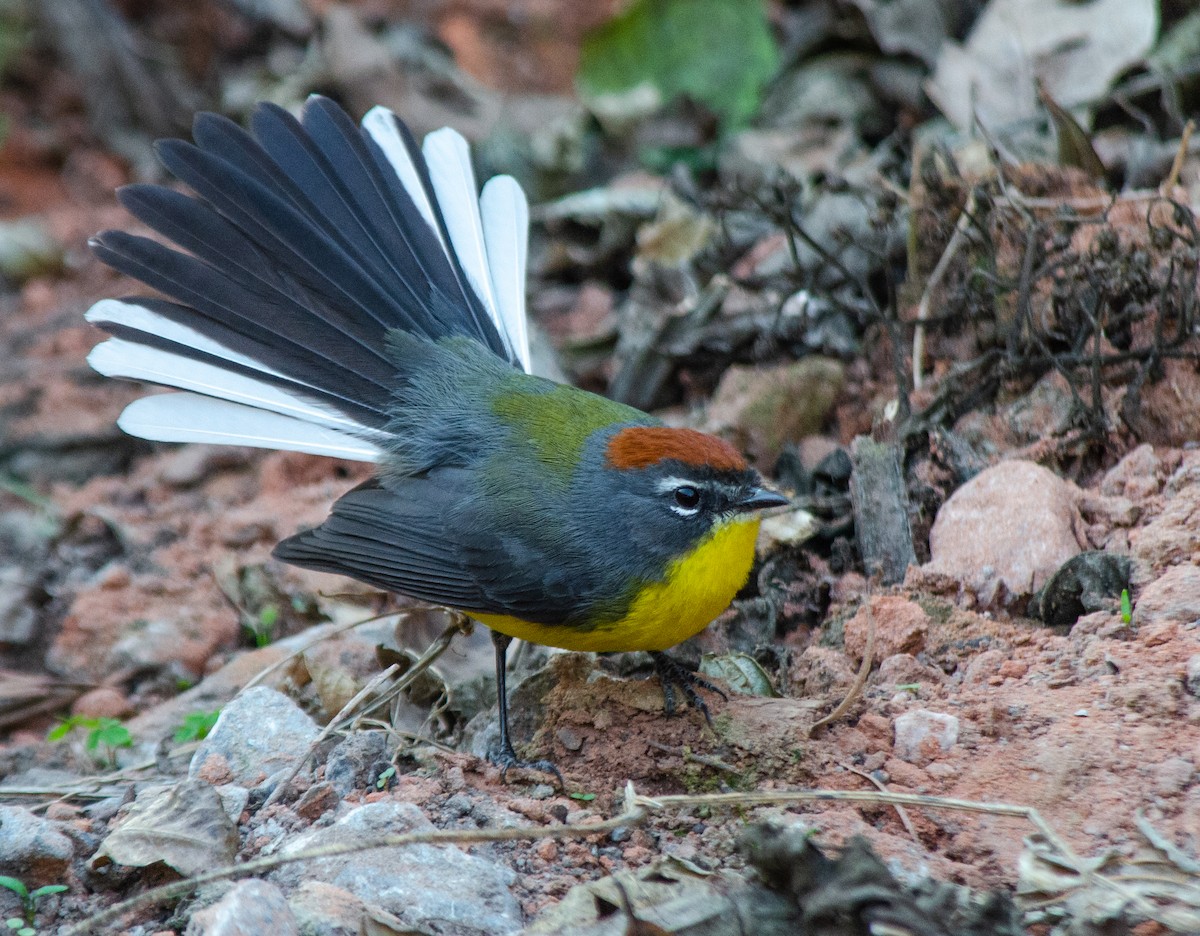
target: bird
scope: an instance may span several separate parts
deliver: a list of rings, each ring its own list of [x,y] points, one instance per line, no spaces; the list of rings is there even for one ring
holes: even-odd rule
[[[88,241],[97,259],[159,294],[100,299],[84,316],[111,336],[93,348],[87,361],[99,374],[170,388],[129,403],[117,420],[121,430],[147,440],[263,447],[375,463],[374,476],[336,499],[325,522],[280,541],[272,554],[286,564],[340,574],[390,592],[459,611],[490,628],[494,643],[500,735],[489,756],[503,771],[519,766],[562,775],[551,761],[518,758],[509,727],[505,672],[512,639],[576,651],[651,653],[669,715],[675,711],[675,689],[709,718],[697,688],[720,690],[663,652],[701,631],[728,606],[749,577],[762,510],[788,504],[728,441],[690,428],[669,427],[641,410],[531,373],[525,289],[530,207],[515,179],[499,174],[478,190],[467,141],[451,127],[434,130],[421,143],[392,111],[375,106],[357,123],[331,99],[313,94],[296,115],[272,102],[255,105],[246,127],[215,113],[196,114],[191,141],[168,139],[155,144],[160,163],[185,187],[137,182],[117,189],[117,201],[160,238],[107,229]]]

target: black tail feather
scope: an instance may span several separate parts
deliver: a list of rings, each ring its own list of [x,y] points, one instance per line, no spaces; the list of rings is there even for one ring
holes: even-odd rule
[[[202,113],[194,123],[194,142],[162,140],[156,149],[165,167],[192,190],[188,195],[164,186],[136,185],[121,189],[120,199],[131,213],[179,248],[119,231],[102,232],[91,243],[100,260],[162,292],[173,301],[127,299],[260,365],[262,370],[168,339],[98,316],[95,323],[130,341],[258,379],[335,408],[369,429],[383,429],[398,374],[388,351],[388,333],[397,330],[432,339],[456,335],[473,338],[504,359],[514,359],[455,256],[421,150],[401,122],[395,124],[421,186],[415,197],[431,206],[432,224],[405,186],[381,145],[329,100],[313,98],[299,120],[275,105],[259,105],[247,131],[224,117]]]

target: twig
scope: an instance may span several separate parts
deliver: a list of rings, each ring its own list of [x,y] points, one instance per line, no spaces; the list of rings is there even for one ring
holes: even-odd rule
[[[404,617],[408,615],[408,611],[393,611],[385,612],[344,624],[318,634],[308,641],[303,643],[288,655],[274,662],[259,672],[244,685],[239,692],[244,692],[260,683],[275,671],[296,659],[309,649],[325,640],[362,626],[391,616]]]
[[[1181,134],[1180,143],[1173,160],[1169,173],[1159,189],[1160,193],[1165,196],[1177,185],[1184,162],[1188,154],[1190,139],[1195,129],[1195,120],[1189,119],[1185,125]]]
[[[59,936],[91,936],[128,913],[184,896],[211,882],[267,872],[288,864],[355,853],[376,848],[392,848],[423,844],[475,844],[501,841],[555,839],[587,836],[609,832],[619,827],[640,824],[646,816],[644,807],[634,802],[634,793],[631,783],[626,789],[625,808],[618,816],[597,823],[547,826],[541,827],[523,826],[491,829],[439,830],[381,836],[356,842],[343,842],[284,855],[274,855],[216,869],[176,882],[151,889],[111,907],[61,931]]]
[[[375,692],[380,685],[392,677],[398,669],[398,664],[392,664],[369,680],[365,686],[347,702],[335,717],[327,723],[302,756],[296,762],[285,778],[278,782],[263,804],[263,808],[271,805],[278,800],[307,762],[319,745],[334,731],[337,724],[355,710],[361,702]]]
[[[808,730],[808,737],[814,737],[818,730],[838,720],[860,696],[872,666],[875,640],[875,622],[869,594],[866,606],[867,614],[867,633],[862,662],[852,685],[841,703],[828,715],[814,723]]]
[[[362,715],[366,715],[373,711],[386,705],[411,685],[415,678],[431,666],[449,647],[454,637],[461,633],[470,633],[473,624],[465,614],[451,609],[445,609],[450,611],[452,621],[392,687],[364,709]]]
[[[692,762],[736,775],[740,772],[737,768],[715,757],[698,754],[691,751],[685,747],[675,747],[655,741],[649,740],[646,745],[659,751],[681,757],[685,762]]]
[[[923,382],[923,358],[925,350],[926,323],[929,316],[929,309],[933,293],[941,284],[952,261],[967,239],[967,233],[973,220],[976,209],[976,195],[977,189],[973,187],[955,225],[951,238],[926,282],[918,307],[913,339],[912,363],[913,389],[920,389]]]
[[[547,826],[522,826],[490,829],[440,830],[384,836],[353,842],[344,842],[284,855],[275,855],[221,868],[149,890],[59,932],[61,936],[88,936],[129,913],[185,896],[201,886],[215,881],[268,872],[286,864],[356,853],[370,849],[402,847],[419,844],[476,844],[490,842],[586,837],[611,831],[621,826],[640,825],[649,815],[672,808],[723,807],[731,808],[825,801],[915,806],[1011,816],[1024,819],[1036,827],[1043,837],[1079,874],[1105,880],[1091,872],[1034,807],[885,792],[820,790],[686,795],[643,797],[627,782],[622,811],[614,817],[596,823]]]
[[[904,807],[899,804],[892,804],[902,824],[916,843],[921,844],[920,839]],[[888,792],[883,783],[870,773],[859,769],[848,764],[842,764],[844,769],[861,777],[866,780],[882,792]]]
[[[1071,848],[1040,815],[1036,808],[1022,805],[982,802],[904,793],[865,791],[823,790],[780,791],[710,794],[684,794],[649,797],[634,794],[633,803],[654,814],[668,808],[725,807],[733,808],[794,803],[830,801],[912,806],[1010,816],[1022,818],[1033,824],[1050,845],[1069,861],[1076,865],[1081,861]],[[627,803],[630,788],[627,786]]]
[[[278,784],[264,803],[264,807],[277,801],[317,748],[329,735],[350,719],[350,715],[384,683],[393,677],[398,669],[398,664],[393,664],[374,677],[358,692],[324,728],[291,770],[287,777]],[[455,614],[452,622],[411,667],[388,689],[363,710],[364,715],[387,703],[411,685],[449,647],[452,640],[462,629],[467,618],[460,614]]]

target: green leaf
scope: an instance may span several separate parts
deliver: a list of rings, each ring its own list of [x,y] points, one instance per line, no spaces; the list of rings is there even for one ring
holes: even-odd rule
[[[1123,623],[1127,624],[1131,623],[1132,615],[1132,608],[1131,601],[1128,589],[1123,589],[1120,598],[1121,616]]]
[[[650,85],[665,101],[686,94],[721,117],[727,130],[745,124],[757,111],[762,89],[778,68],[778,49],[770,29],[763,0],[635,0],[623,13],[587,34],[584,41],[576,80],[584,99],[623,95]]]
[[[89,733],[86,744],[87,750],[93,750],[101,744],[108,748],[128,747],[132,745],[132,738],[127,728],[114,718],[100,718],[95,720],[95,725]]]
[[[6,927],[11,930],[16,930],[24,926],[24,920],[19,917],[14,917],[12,918],[8,918],[5,922]]]
[[[220,716],[220,708],[209,712],[199,711],[186,714],[181,725],[174,734],[174,740],[178,743],[183,743],[202,740],[208,736]]]
[[[397,771],[394,765],[384,770],[379,774],[375,784],[378,790],[385,790],[388,786],[390,782],[395,776]]]
[[[1037,89],[1040,100],[1046,108],[1055,131],[1058,145],[1058,157],[1060,165],[1080,168],[1096,181],[1102,181],[1106,174],[1105,167],[1095,152],[1088,134],[1069,112],[1055,101],[1039,82]]]
[[[596,798],[596,794],[592,793],[573,792],[569,794],[569,798],[584,802],[591,802]]]
[[[66,885],[45,885],[36,889],[30,893],[30,897],[36,900],[42,897],[67,891],[70,888]]]
[[[66,737],[76,726],[77,722],[74,718],[67,718],[61,720],[58,724],[47,733],[47,740],[53,742],[59,741]]]
[[[25,900],[29,895],[28,889],[24,883],[18,879],[6,876],[0,876],[0,886],[9,889]]]
[[[755,660],[747,654],[738,652],[719,655],[705,653],[701,660],[699,671],[702,675],[714,677],[723,681],[734,691],[741,694],[771,698],[779,696],[772,683],[769,676]]]

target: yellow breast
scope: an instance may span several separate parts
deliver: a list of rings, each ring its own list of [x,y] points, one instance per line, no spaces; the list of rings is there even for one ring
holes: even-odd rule
[[[640,592],[623,619],[593,629],[537,624],[502,615],[472,614],[474,618],[505,635],[543,645],[578,651],[611,652],[664,650],[685,640],[702,630],[728,606],[747,579],[752,565],[759,524],[759,517],[742,515],[719,525],[691,552],[672,564],[663,580],[649,585]]]

